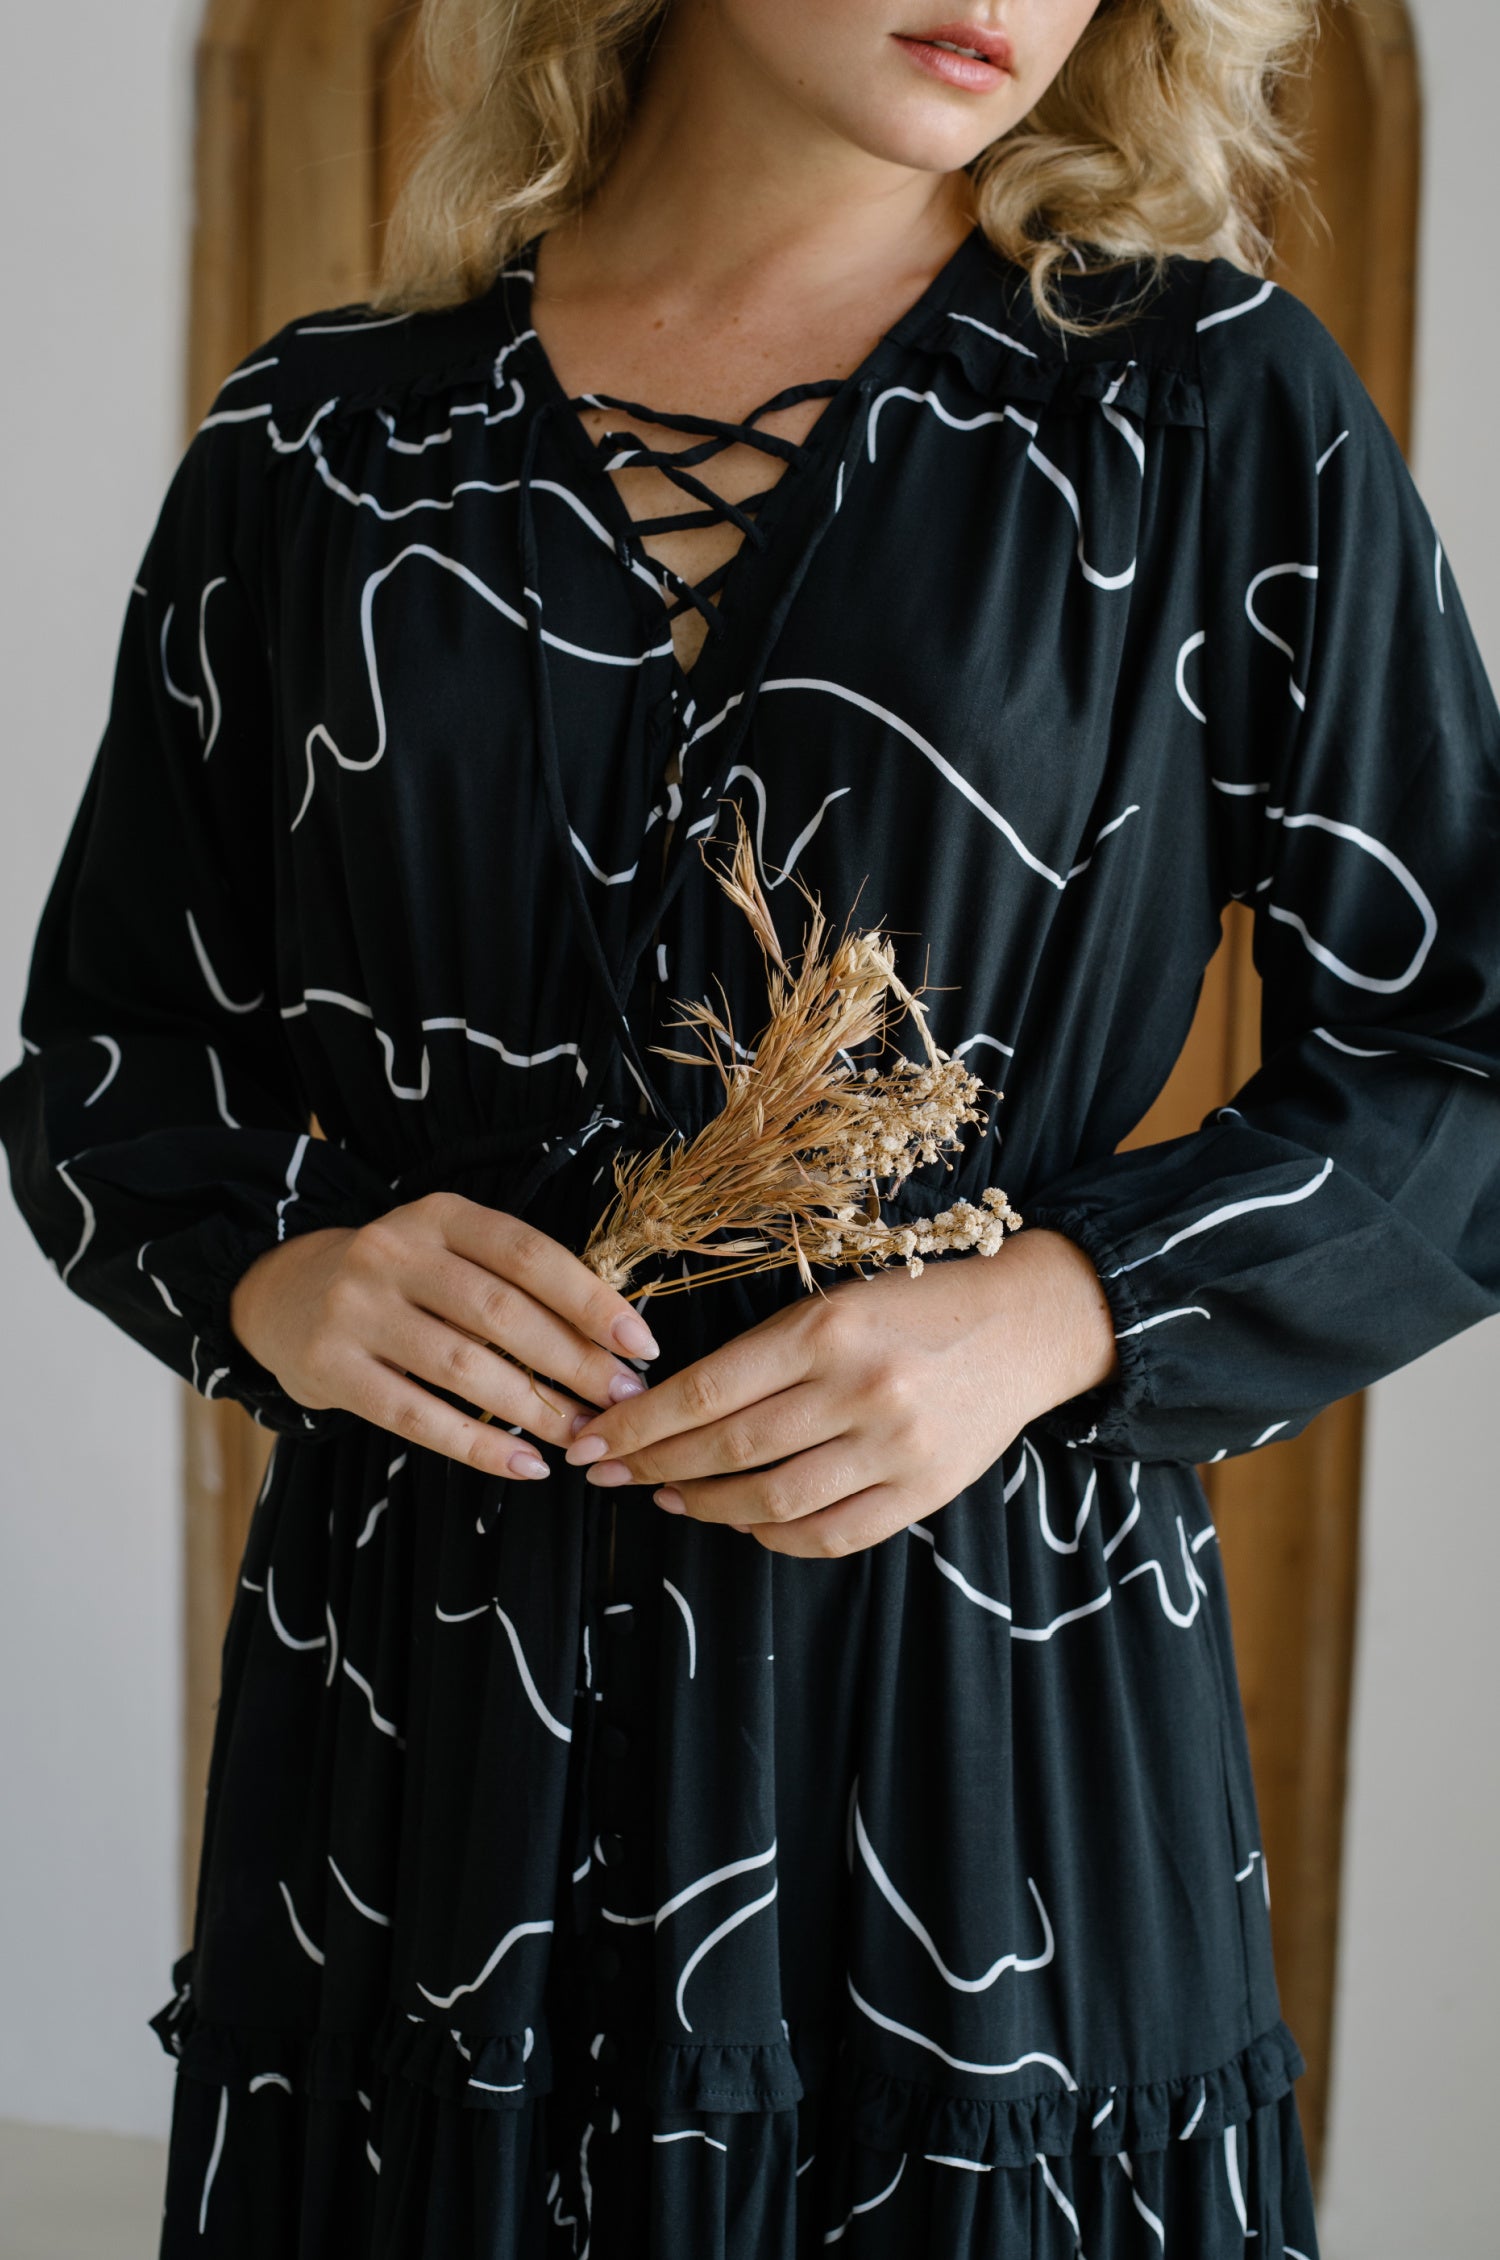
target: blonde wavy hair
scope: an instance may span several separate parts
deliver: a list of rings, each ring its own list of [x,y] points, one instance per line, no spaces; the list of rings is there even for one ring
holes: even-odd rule
[[[1039,312],[1062,328],[1080,327],[1058,304],[1059,268],[1221,255],[1257,273],[1269,258],[1269,217],[1291,185],[1298,151],[1278,97],[1283,83],[1304,64],[1319,0],[1103,0],[1053,85],[1030,114],[968,164],[977,220],[997,252],[1026,270]],[[442,308],[478,294],[521,243],[577,212],[607,171],[623,138],[652,46],[672,0],[423,0],[415,34],[427,125],[387,226],[373,305],[390,312]]]

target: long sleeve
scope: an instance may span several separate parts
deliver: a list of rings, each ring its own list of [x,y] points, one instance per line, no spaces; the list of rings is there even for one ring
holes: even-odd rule
[[[1202,731],[1222,894],[1254,905],[1254,959],[1263,984],[1262,1066],[1227,1105],[1191,1135],[1079,1168],[1024,1203],[1029,1221],[1066,1231],[1093,1256],[1111,1304],[1122,1362],[1114,1381],[1048,1415],[1043,1427],[1098,1451],[1158,1461],[1205,1462],[1295,1434],[1319,1411],[1500,1309],[1500,715],[1438,540],[1394,441],[1349,363],[1308,310],[1279,290],[1265,298],[1216,269],[1199,327],[1208,425],[1200,649],[1177,689]]]
[[[173,475],[126,611],[106,728],[38,929],[22,1016],[23,1059],[0,1083],[0,1126],[19,1209],[64,1282],[206,1395],[237,1398],[268,1426],[322,1433],[348,1416],[304,1413],[231,1335],[227,1313],[231,1289],[255,1256],[296,1230],[364,1221],[391,1202],[375,1173],[309,1130],[310,1108],[284,1035],[275,992],[272,830],[273,700],[261,557],[264,429],[227,420],[200,428]]]

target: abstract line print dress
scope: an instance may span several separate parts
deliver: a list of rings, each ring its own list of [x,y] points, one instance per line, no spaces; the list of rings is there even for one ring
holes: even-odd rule
[[[1438,540],[1389,434],[1342,354],[1303,306],[1227,264],[1176,262],[1121,327],[1064,344],[976,230],[826,404],[756,508],[694,668],[674,656],[658,570],[529,324],[527,253],[461,309],[392,321],[351,305],[283,329],[231,375],[176,472],[129,601],[104,742],[45,912],[1,1121],[20,1207],[63,1279],[207,1396],[236,1398],[278,1434],[228,1626],[193,1937],[154,2027],[178,2068],[162,2253],[236,2260],[791,2260],[835,2246],[876,2259],[1311,2260],[1316,2233],[1269,1943],[1269,1901],[1215,1533],[1194,1467],[1295,1433],[1320,1409],[1497,1309],[1498,714]],[[500,1483],[285,1395],[227,1329],[228,1292],[255,1254],[300,1230],[360,1222],[437,1185],[516,1210],[576,1247],[607,1196],[611,1153],[702,1120],[706,1078],[660,1059],[673,1003],[722,981],[737,1024],[755,1027],[764,989],[752,942],[697,851],[742,806],[796,941],[795,869],[837,918],[855,898],[909,941],[939,1034],[1005,1094],[953,1173],[923,1171],[897,1207],[915,1215],[993,1184],[1096,1260],[1115,1316],[1119,1376],[1028,1428],[981,1480],[912,1528],[842,1561],[793,1559],[556,1466],[547,1485]],[[1254,905],[1265,1065],[1191,1136],[1117,1154],[1172,1067],[1229,899]],[[653,1305],[668,1371],[802,1291],[779,1275]],[[1132,273],[1075,284],[1080,305],[1140,291]]]

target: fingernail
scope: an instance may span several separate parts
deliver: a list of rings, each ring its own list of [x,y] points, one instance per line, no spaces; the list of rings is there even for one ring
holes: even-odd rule
[[[620,1346],[634,1355],[655,1356],[659,1354],[659,1345],[644,1321],[635,1313],[625,1313],[615,1321],[612,1328],[612,1336]]]
[[[508,1463],[510,1470],[516,1475],[527,1478],[545,1477],[549,1472],[546,1462],[536,1452],[523,1448],[511,1454]]]
[[[629,1483],[634,1479],[626,1463],[606,1460],[599,1465],[589,1468],[587,1479],[591,1484],[604,1487],[613,1487]]]
[[[686,1512],[685,1502],[680,1492],[671,1487],[663,1487],[652,1493],[655,1503],[669,1513],[682,1514]]]
[[[632,1373],[621,1372],[612,1375],[608,1387],[608,1394],[611,1402],[620,1402],[644,1392],[646,1385],[640,1377]]]
[[[579,1411],[572,1416],[569,1425],[569,1438],[576,1437],[581,1429],[593,1415],[591,1411]]]
[[[575,1466],[585,1466],[607,1455],[609,1448],[606,1439],[596,1434],[579,1438],[567,1447],[566,1456],[569,1463]]]

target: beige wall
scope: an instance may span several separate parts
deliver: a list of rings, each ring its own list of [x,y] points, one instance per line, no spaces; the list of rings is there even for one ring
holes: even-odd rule
[[[168,1996],[177,1929],[178,1539],[175,1383],[107,1323],[62,1291],[4,1194],[0,1200],[0,2115],[152,2133],[164,2127],[171,2071],[144,2019]],[[12,1065],[26,953],[101,728],[123,608],[178,445],[187,97],[185,0],[70,0],[6,12],[0,87],[0,227],[6,342],[0,365],[5,534],[0,563],[0,1063]]]
[[[1493,1321],[1390,1379],[1373,1392],[1332,2125],[1322,2221],[1323,2260],[1494,2260],[1500,2240],[1493,2176],[1493,2079],[1500,2014],[1500,1745],[1496,1620],[1500,1581],[1500,1322]],[[1495,111],[1500,80],[1500,7],[1495,0],[1414,0],[1428,107],[1415,467],[1492,673],[1500,683],[1500,421],[1494,413],[1495,373],[1500,367],[1500,301],[1494,283],[1500,164]]]

